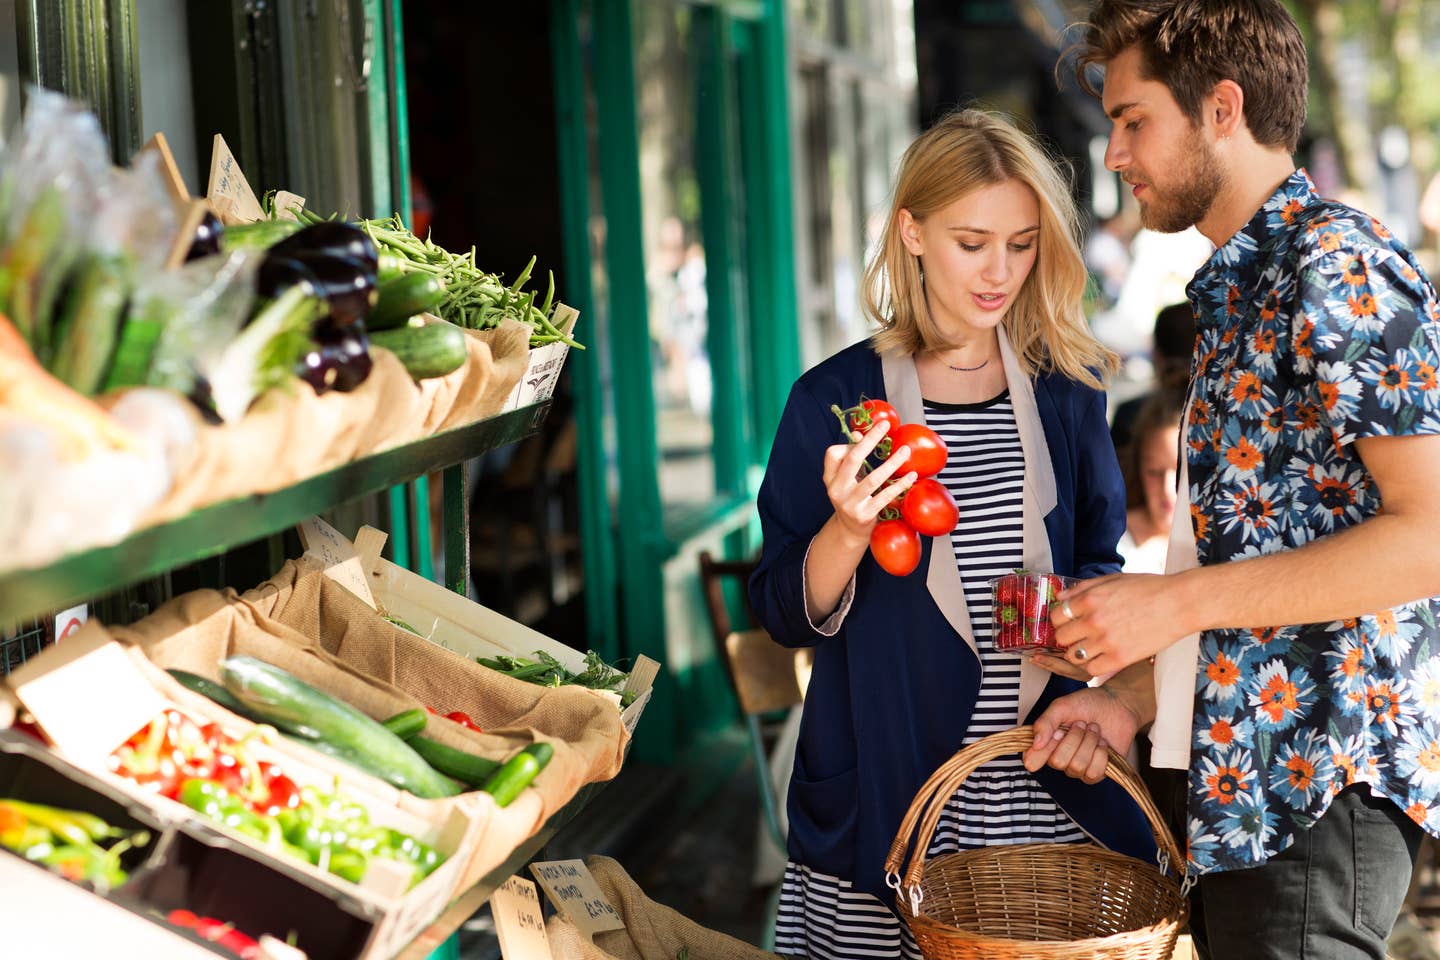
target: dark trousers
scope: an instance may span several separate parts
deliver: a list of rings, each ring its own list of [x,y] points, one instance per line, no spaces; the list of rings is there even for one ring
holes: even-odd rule
[[[1191,890],[1191,933],[1202,960],[1386,960],[1385,944],[1406,896],[1423,831],[1391,801],[1372,795],[1366,786],[1355,786],[1338,793],[1324,816],[1313,827],[1297,836],[1294,844],[1259,867],[1204,875]],[[1144,779],[1183,847],[1187,791],[1184,771],[1147,770]]]

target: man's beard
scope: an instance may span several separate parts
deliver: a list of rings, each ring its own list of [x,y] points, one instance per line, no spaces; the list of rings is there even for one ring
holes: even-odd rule
[[[1189,159],[1171,180],[1176,186],[1161,193],[1152,181],[1149,185],[1153,198],[1140,206],[1143,227],[1162,233],[1176,233],[1196,225],[1208,213],[1225,181],[1225,175],[1212,149],[1206,144],[1198,130],[1193,130],[1184,147],[1184,153]]]

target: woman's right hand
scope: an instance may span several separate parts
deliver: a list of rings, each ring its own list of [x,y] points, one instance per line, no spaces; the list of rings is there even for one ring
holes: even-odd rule
[[[893,483],[885,485],[909,459],[909,447],[900,447],[883,463],[862,477],[861,471],[866,460],[888,433],[889,422],[881,421],[864,434],[858,442],[837,444],[826,449],[824,458],[823,480],[837,520],[846,536],[852,543],[866,544],[881,512],[909,488],[919,476],[913,472],[906,473]]]

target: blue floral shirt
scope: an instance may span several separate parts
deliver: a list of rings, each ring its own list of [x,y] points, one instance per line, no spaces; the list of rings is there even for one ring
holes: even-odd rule
[[[1352,443],[1364,437],[1440,433],[1440,304],[1410,251],[1370,216],[1318,196],[1306,173],[1297,170],[1242,230],[1219,248],[1186,289],[1198,317],[1190,412],[1184,430],[1192,521],[1200,564],[1214,564],[1293,549],[1372,517],[1381,510],[1380,493]],[[1254,867],[1285,848],[1324,813],[1336,792],[1361,781],[1393,801],[1432,834],[1440,833],[1440,601],[1435,598],[1340,622],[1208,631],[1201,637],[1189,786],[1188,849],[1191,873]],[[1365,571],[1335,570],[1334,577],[1365,576]]]

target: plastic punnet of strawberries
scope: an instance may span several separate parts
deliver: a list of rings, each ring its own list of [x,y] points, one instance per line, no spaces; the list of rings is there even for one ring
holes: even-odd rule
[[[991,581],[994,639],[997,648],[1014,650],[1059,649],[1050,618],[1051,607],[1060,594],[1078,581],[1053,573],[1034,573],[1018,570]]]

